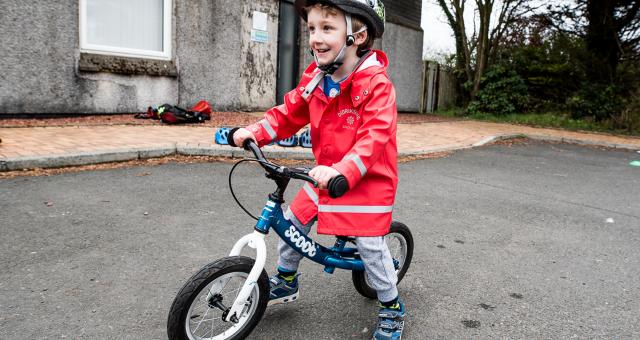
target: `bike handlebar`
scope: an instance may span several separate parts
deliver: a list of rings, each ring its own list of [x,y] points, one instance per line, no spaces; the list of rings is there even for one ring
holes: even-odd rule
[[[303,180],[308,182],[314,185],[314,187],[318,187],[318,182],[310,176],[308,175],[309,169],[297,168],[290,168],[272,163],[267,160],[256,142],[249,138],[247,138],[243,143],[243,148],[253,153],[258,161],[265,170],[272,174]],[[346,179],[343,175],[339,175],[329,180],[328,187],[330,197],[335,198],[341,197],[343,195],[348,191],[348,183]],[[229,138],[233,138],[233,134],[229,133]]]
[[[343,175],[339,175],[329,180],[328,185],[329,194],[331,198],[337,198],[343,196],[347,192],[349,188],[348,183],[346,179]]]

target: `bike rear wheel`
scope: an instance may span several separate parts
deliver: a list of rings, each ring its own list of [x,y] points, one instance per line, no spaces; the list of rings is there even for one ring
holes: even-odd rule
[[[167,327],[168,336],[170,340],[199,340],[244,339],[250,334],[260,320],[267,306],[269,298],[269,283],[267,273],[263,270],[251,293],[246,305],[242,313],[235,322],[222,320],[223,315],[232,305],[250,272],[255,261],[250,258],[242,256],[234,256],[220,259],[207,265],[187,281],[175,298],[169,313]]]
[[[393,258],[399,285],[409,267],[413,256],[414,243],[412,235],[408,227],[404,224],[394,220],[391,225],[389,233],[385,237],[385,241]],[[352,279],[355,289],[363,296],[372,299],[377,298],[377,292],[370,285],[366,271],[352,271]]]

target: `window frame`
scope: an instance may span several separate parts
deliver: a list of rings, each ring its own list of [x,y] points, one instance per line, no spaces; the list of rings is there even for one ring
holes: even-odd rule
[[[87,43],[87,0],[79,0],[79,29],[80,51],[84,53],[102,54],[129,57],[168,60],[172,60],[172,32],[173,0],[163,0],[163,52],[154,51],[95,44]]]

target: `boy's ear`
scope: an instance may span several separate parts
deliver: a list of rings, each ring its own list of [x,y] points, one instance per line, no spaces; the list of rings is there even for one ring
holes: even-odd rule
[[[365,31],[358,33],[357,33],[354,35],[355,41],[354,45],[359,46],[364,44],[365,43],[366,43],[368,36],[368,32],[366,29]]]

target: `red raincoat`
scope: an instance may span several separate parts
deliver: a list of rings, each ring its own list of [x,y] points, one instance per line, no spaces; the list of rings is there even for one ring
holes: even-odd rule
[[[297,88],[285,95],[285,103],[266,112],[263,120],[247,127],[255,136],[259,145],[265,145],[272,141],[287,138],[309,123],[311,128],[312,150],[318,165],[331,166],[347,178],[350,189],[343,197],[331,199],[327,190],[318,190],[306,182],[289,207],[304,225],[318,214],[318,233],[346,236],[381,236],[387,234],[390,226],[398,179],[397,172],[397,158],[396,127],[397,115],[395,90],[386,73],[388,62],[386,55],[380,51],[374,51],[349,77],[340,83],[340,95],[328,99],[319,85],[309,94],[305,94],[306,87],[319,72],[314,62],[307,68]]]

